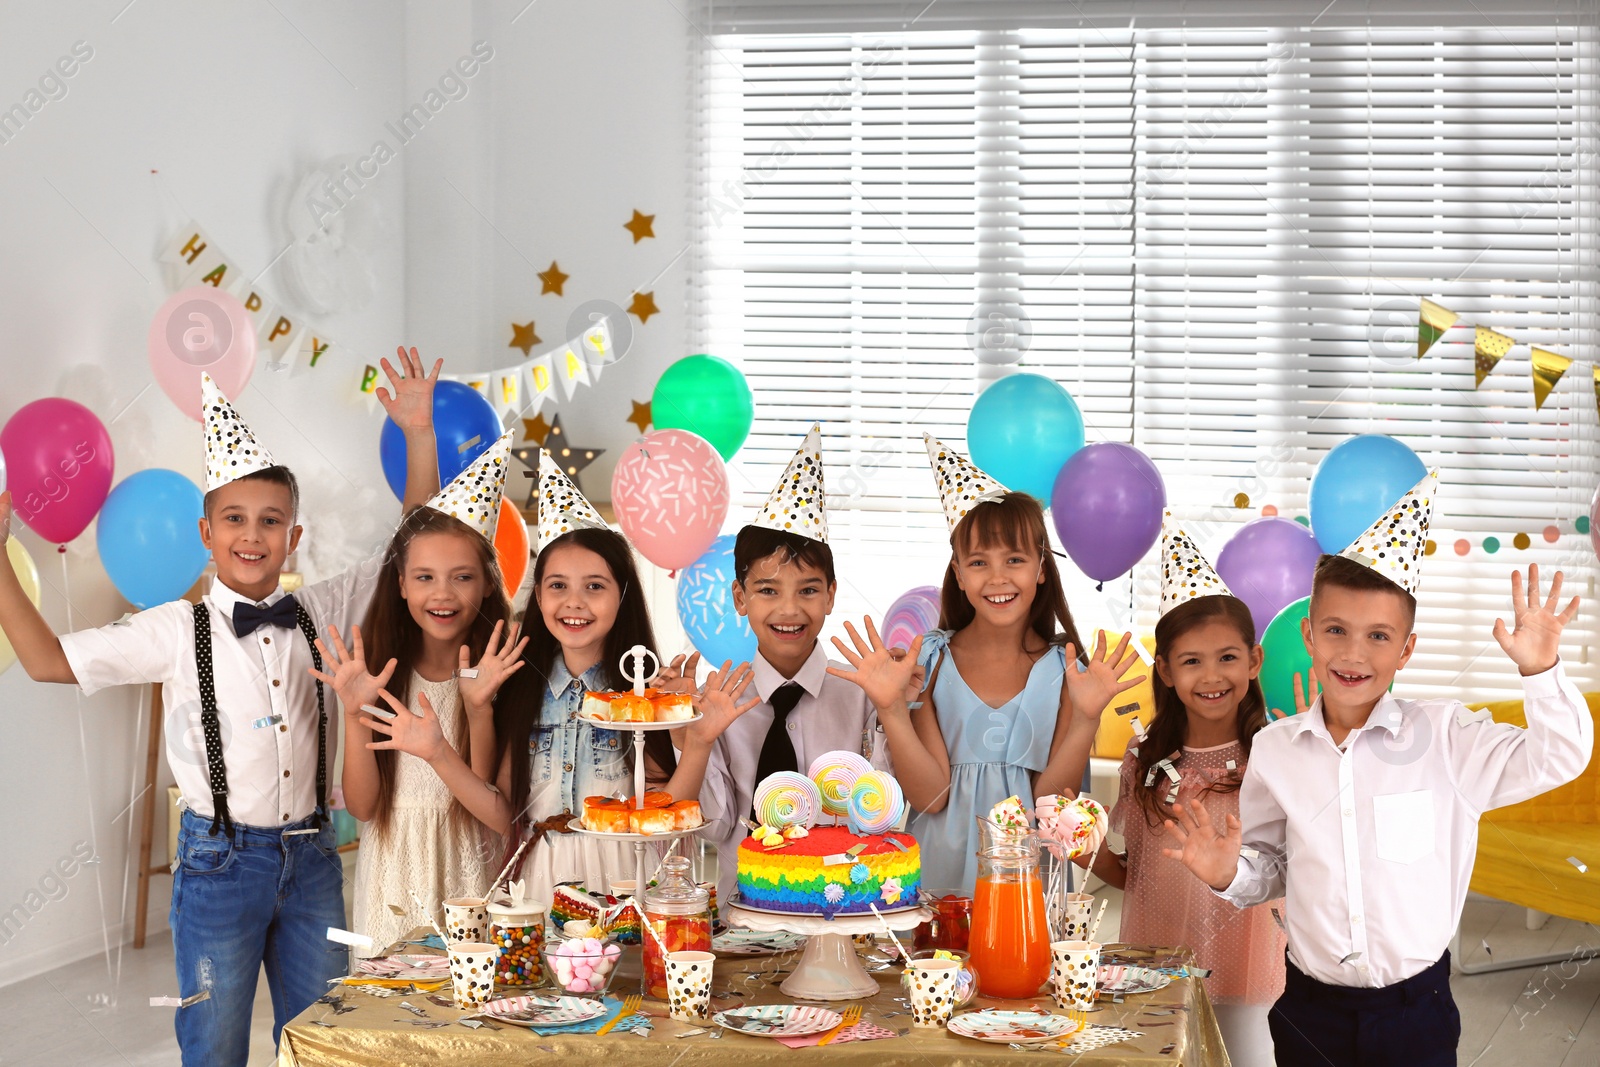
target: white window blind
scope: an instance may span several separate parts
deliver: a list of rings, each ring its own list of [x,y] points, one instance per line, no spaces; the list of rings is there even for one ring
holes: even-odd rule
[[[1407,693],[1515,694],[1516,677],[1489,635],[1496,614],[1508,614],[1512,565],[1563,565],[1573,592],[1594,596],[1595,558],[1575,525],[1600,477],[1600,442],[1590,364],[1577,362],[1540,412],[1533,409],[1527,342],[1585,361],[1596,358],[1594,5],[1500,7],[1474,25],[1430,26],[1429,4],[1387,4],[1381,25],[1302,14],[1297,4],[1134,5],[1136,18],[1101,18],[1094,4],[1074,26],[1029,4],[943,4],[939,28],[889,26],[891,3],[852,7],[868,30],[819,34],[815,5],[752,3],[710,10],[697,59],[697,223],[691,335],[744,368],[757,398],[756,427],[733,467],[737,511],[757,507],[812,419],[822,421],[842,613],[880,612],[908,586],[937,583],[946,541],[919,437],[925,429],[964,449],[966,412],[987,376],[974,350],[1027,342],[1018,367],[1059,380],[1083,407],[1091,440],[1132,440],[1162,469],[1171,503],[1213,558],[1237,526],[1268,505],[1303,516],[1310,475],[1329,447],[1353,433],[1385,432],[1409,443],[1443,477]],[[1154,566],[1099,591],[1079,577],[1068,588],[1081,627],[1154,624]],[[1460,312],[1463,325],[1417,362],[1416,311],[1423,296]],[[1470,324],[1488,325],[1522,342],[1475,390]],[[1563,649],[1570,669],[1593,688],[1594,603]]]

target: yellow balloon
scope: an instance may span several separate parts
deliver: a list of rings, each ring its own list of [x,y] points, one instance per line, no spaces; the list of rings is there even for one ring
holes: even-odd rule
[[[37,607],[40,601],[40,586],[38,570],[31,557],[16,537],[12,536],[6,541],[6,551],[11,564],[27,597]],[[15,654],[4,633],[0,631],[0,673],[4,673],[15,661]]]
[[[1123,679],[1145,675],[1145,680],[1115,698],[1112,706],[1102,713],[1093,748],[1093,756],[1121,761],[1134,734],[1132,720],[1137,716],[1145,727],[1149,726],[1154,714],[1154,698],[1151,680],[1155,668],[1137,658],[1123,675]],[[1095,640],[1099,641],[1104,634],[1108,649],[1113,649],[1122,634],[1112,634],[1102,630],[1097,632]],[[1155,641],[1153,636],[1144,636],[1138,639],[1153,656]],[[1137,711],[1128,706],[1137,704]],[[1117,713],[1118,708],[1125,709],[1123,713]]]

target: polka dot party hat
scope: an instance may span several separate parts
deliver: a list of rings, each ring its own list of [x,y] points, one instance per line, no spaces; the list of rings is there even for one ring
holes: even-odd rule
[[[925,444],[949,529],[952,533],[970,509],[980,503],[1000,500],[1007,491],[1005,487],[970,461],[929,434],[924,433]]]
[[[1164,514],[1161,536],[1161,586],[1159,614],[1163,616],[1178,605],[1206,596],[1233,594],[1190,537],[1176,522],[1169,511]]]
[[[212,378],[202,373],[202,400],[206,455],[206,492],[210,492],[237,479],[275,465],[275,460],[257,441],[249,428]]]
[[[542,548],[561,535],[579,528],[607,529],[605,521],[546,449],[540,450],[538,509],[538,548]]]
[[[798,534],[826,544],[828,540],[823,470],[820,452],[820,425],[814,424],[751,526]]]
[[[1431,517],[1432,499],[1438,488],[1437,470],[1429,473],[1339,555],[1369,566],[1413,595],[1417,593],[1420,583],[1420,562],[1424,554]]]
[[[506,432],[427,503],[428,507],[458,519],[493,543],[497,529],[505,478],[510,460],[513,432]]]

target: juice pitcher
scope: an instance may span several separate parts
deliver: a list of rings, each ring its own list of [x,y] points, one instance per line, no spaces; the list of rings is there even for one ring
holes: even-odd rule
[[[980,862],[974,897],[969,944],[970,959],[978,974],[979,992],[986,996],[1010,999],[1033,998],[1050,976],[1052,960],[1044,897],[1039,871],[1040,848],[1037,837],[1030,834],[1001,842],[992,842],[977,853]]]

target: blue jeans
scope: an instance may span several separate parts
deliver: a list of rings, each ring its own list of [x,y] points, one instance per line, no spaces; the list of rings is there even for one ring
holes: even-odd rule
[[[185,1067],[245,1067],[248,1058],[251,1014],[259,971],[264,962],[274,1007],[274,1044],[285,1024],[327,992],[329,980],[348,973],[347,948],[326,938],[328,926],[344,928],[343,870],[331,824],[313,833],[285,836],[285,832],[314,827],[313,817],[277,829],[236,825],[233,837],[209,834],[211,819],[186,811],[182,814],[170,917],[181,997],[209,988],[210,998],[176,1011],[176,1031]]]

